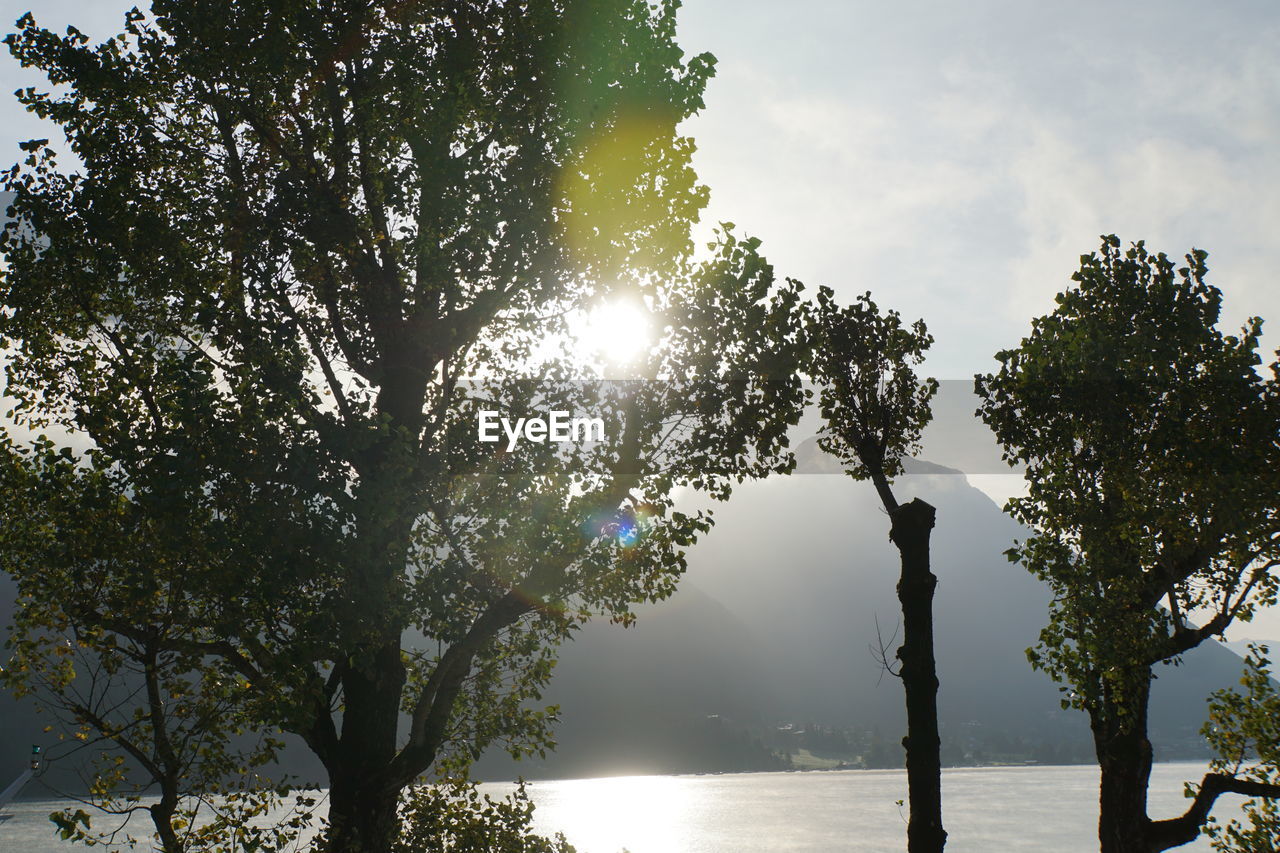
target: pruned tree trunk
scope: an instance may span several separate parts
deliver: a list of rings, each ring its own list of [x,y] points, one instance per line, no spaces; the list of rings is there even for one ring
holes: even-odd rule
[[[908,734],[904,739],[909,792],[908,850],[912,853],[942,853],[947,835],[943,826],[941,810],[941,751],[937,707],[938,682],[934,650],[932,606],[937,580],[930,567],[929,545],[936,512],[933,506],[917,498],[891,511],[891,539],[900,552],[901,572],[897,590],[903,613],[904,641],[897,653],[905,692]]]

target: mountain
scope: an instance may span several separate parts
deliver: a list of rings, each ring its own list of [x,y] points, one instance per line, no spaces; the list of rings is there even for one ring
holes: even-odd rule
[[[22,700],[16,699],[7,691],[0,687],[0,789],[6,787],[28,765],[32,743],[45,743],[48,736],[42,733],[42,728],[50,722],[38,715],[34,703],[30,698]],[[0,571],[0,626],[9,626],[12,622],[17,587],[6,574]],[[30,795],[38,783],[29,783],[23,793]]]
[[[1245,657],[1249,652],[1249,646],[1254,645],[1263,646],[1270,650],[1280,651],[1280,641],[1273,639],[1262,639],[1254,637],[1248,637],[1226,643],[1226,646],[1240,656]]]
[[[547,760],[518,762],[488,754],[477,768],[487,778],[593,775],[603,773],[672,772],[689,767],[688,734],[709,718],[718,722],[709,739],[738,738],[744,762],[758,758],[755,741],[790,751],[818,732],[851,740],[861,731],[863,758],[873,739],[895,745],[904,730],[901,686],[884,672],[872,650],[884,644],[892,657],[900,611],[896,597],[897,555],[888,538],[888,520],[870,485],[853,482],[809,442],[802,446],[796,474],[738,486],[730,502],[714,507],[716,526],[689,554],[689,570],[672,600],[640,608],[633,628],[593,622],[565,647],[546,700],[562,705],[558,749]],[[940,715],[946,752],[954,763],[1018,755],[1050,760],[1090,760],[1092,747],[1083,713],[1061,710],[1059,688],[1043,674],[1032,671],[1024,655],[1047,620],[1048,590],[1002,553],[1025,532],[957,470],[913,460],[897,487],[900,501],[918,496],[938,508],[931,555],[939,582],[935,603]],[[1159,759],[1204,755],[1198,732],[1210,691],[1237,683],[1241,658],[1218,643],[1209,643],[1187,655],[1181,666],[1159,666],[1151,706],[1151,731]],[[702,762],[694,770],[731,769]]]
[[[503,754],[486,754],[477,766],[477,776],[491,779],[770,769],[783,766],[775,753],[807,750],[883,766],[901,762],[902,688],[884,672],[870,649],[882,644],[892,651],[899,610],[895,594],[897,555],[888,539],[888,520],[870,485],[852,482],[809,441],[799,449],[800,465],[795,475],[740,485],[729,502],[712,506],[717,525],[690,553],[688,574],[671,600],[638,608],[638,623],[628,630],[602,621],[589,624],[565,647],[545,701],[560,703],[559,748],[544,760],[515,763]],[[1060,709],[1057,685],[1028,666],[1025,655],[1047,618],[1047,589],[1002,554],[1024,531],[955,469],[913,460],[897,486],[900,499],[919,496],[939,509],[931,549],[939,583],[935,604],[944,758],[954,763],[999,760],[1089,760],[1091,747],[1084,715]],[[1159,759],[1203,755],[1199,732],[1209,692],[1237,682],[1240,657],[1215,642],[1189,653],[1182,666],[1158,668],[1150,724]],[[20,770],[45,721],[35,717],[30,705],[0,694],[0,776]],[[290,750],[288,768],[305,779],[320,779],[319,769],[305,749]],[[12,609],[12,584],[0,576],[0,625],[8,624]],[[689,498],[683,509],[701,505]]]

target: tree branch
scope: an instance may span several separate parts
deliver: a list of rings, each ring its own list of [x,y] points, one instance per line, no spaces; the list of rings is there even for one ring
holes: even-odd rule
[[[1280,564],[1280,560],[1268,562],[1255,569],[1234,602],[1224,601],[1219,611],[1203,626],[1193,629],[1183,629],[1175,622],[1175,632],[1147,658],[1147,664],[1154,664],[1184,653],[1196,647],[1212,636],[1220,634],[1230,626],[1246,603],[1253,588],[1267,576],[1271,569]]]
[[[536,603],[513,589],[491,604],[472,625],[463,639],[445,651],[414,706],[408,741],[386,769],[383,777],[392,788],[404,787],[429,767],[440,746],[456,700],[464,685],[475,655],[504,628],[535,608]]]
[[[1197,794],[1192,804],[1184,814],[1179,817],[1152,822],[1152,832],[1153,850],[1163,850],[1189,843],[1197,838],[1217,798],[1223,793],[1234,793],[1252,797],[1271,798],[1280,798],[1280,785],[1269,784],[1223,774],[1209,773],[1204,776]]]

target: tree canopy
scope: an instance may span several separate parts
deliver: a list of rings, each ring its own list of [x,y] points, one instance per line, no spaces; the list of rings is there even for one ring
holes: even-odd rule
[[[1207,253],[1193,250],[1181,268],[1163,254],[1151,255],[1141,242],[1126,249],[1110,235],[1097,253],[1083,256],[1072,287],[1058,296],[1056,310],[1033,321],[1031,334],[1016,348],[999,353],[1000,371],[977,379],[981,415],[1004,446],[1007,460],[1026,465],[1027,497],[1011,499],[1007,508],[1034,533],[1009,553],[1049,585],[1053,595],[1049,624],[1029,658],[1063,685],[1063,705],[1088,711],[1103,772],[1102,850],[1165,849],[1183,827],[1172,821],[1151,822],[1146,815],[1146,786],[1152,758],[1145,719],[1154,665],[1171,661],[1275,599],[1280,558],[1280,363],[1271,363],[1268,376],[1258,371],[1261,319],[1252,318],[1236,336],[1218,330],[1222,293],[1205,281]]]
[[[68,464],[54,442],[6,446],[14,487],[58,491],[42,522],[57,535],[23,539],[1,557],[33,608],[57,599],[60,613],[95,632],[142,643],[164,626],[162,650],[235,672],[254,720],[300,735],[325,765],[330,785],[330,850],[388,850],[399,790],[440,762],[461,763],[495,741],[521,752],[547,743],[548,713],[532,703],[551,672],[552,647],[593,611],[627,622],[631,602],[669,595],[682,568],[681,552],[710,521],[672,510],[672,488],[685,484],[723,498],[739,479],[788,468],[785,427],[799,416],[797,284],[776,282],[756,243],[719,231],[706,262],[693,259],[690,229],[707,200],[678,124],[700,108],[712,58],[685,55],[674,42],[676,3],[598,2],[395,4],[244,0],[211,8],[158,0],[149,14],[130,12],[123,35],[96,46],[74,28],[57,35],[26,16],[6,42],[19,62],[43,71],[59,92],[21,91],[23,105],[61,127],[76,164],[65,168],[48,141],[32,141],[4,184],[14,196],[3,244],[0,343],[11,351],[7,387],[20,425],[83,436],[91,449]],[[621,293],[641,301],[660,333],[629,384],[589,384],[564,336],[573,313]],[[527,442],[511,450],[477,440],[480,409],[522,415],[557,409],[602,416],[609,440],[573,445]],[[143,530],[151,554],[110,549],[112,529]]]

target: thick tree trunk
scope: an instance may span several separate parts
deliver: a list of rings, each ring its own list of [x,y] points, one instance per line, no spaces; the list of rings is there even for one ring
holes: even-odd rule
[[[386,434],[366,454],[357,496],[357,539],[349,561],[340,639],[346,660],[341,663],[342,724],[334,756],[326,762],[330,787],[325,853],[389,853],[398,833],[397,811],[401,786],[391,779],[390,769],[397,753],[406,670],[402,656],[401,634],[405,624],[403,593],[399,580],[408,559],[408,542],[416,513],[408,497],[414,472],[413,459],[422,419],[422,377],[398,369],[391,370],[378,395],[378,412],[389,418]],[[408,357],[397,349],[390,363],[399,364]]]
[[[327,853],[389,853],[399,827],[396,818],[400,787],[388,779],[388,770],[396,755],[401,695],[406,677],[398,636],[369,654],[371,658],[343,675],[344,709],[338,759],[330,769],[329,823]]]
[[[1217,798],[1223,793],[1231,792],[1253,797],[1280,798],[1280,787],[1223,774],[1209,773],[1202,779],[1199,793],[1185,813],[1175,818],[1153,821],[1148,815],[1147,798],[1154,752],[1147,736],[1150,673],[1132,673],[1133,696],[1118,700],[1107,696],[1103,706],[1105,713],[1091,712],[1091,721],[1101,773],[1099,831],[1100,853],[1155,853],[1189,844],[1197,839]],[[1117,713],[1121,705],[1128,713]]]
[[[943,827],[941,809],[941,752],[937,707],[938,682],[934,650],[932,605],[937,579],[930,569],[929,542],[935,519],[935,508],[926,502],[916,499],[891,511],[891,539],[900,552],[901,574],[897,589],[902,608],[904,640],[897,654],[901,664],[900,673],[905,689],[908,733],[904,740],[909,791],[908,850],[912,853],[942,853],[947,835]]]
[[[1126,713],[1118,713],[1120,703],[1106,701],[1105,713],[1091,713],[1091,723],[1101,775],[1099,806],[1099,836],[1101,853],[1147,853],[1154,849],[1151,835],[1152,823],[1147,812],[1147,794],[1154,752],[1147,736],[1147,715],[1150,687],[1149,674],[1146,678],[1135,676],[1132,696],[1121,700]]]
[[[359,779],[344,777],[334,781],[329,792],[329,825],[325,853],[389,853],[398,835],[398,823],[397,812],[399,792],[376,784],[362,785]]]

